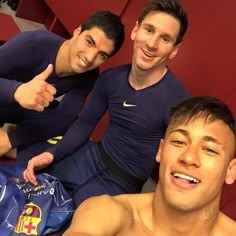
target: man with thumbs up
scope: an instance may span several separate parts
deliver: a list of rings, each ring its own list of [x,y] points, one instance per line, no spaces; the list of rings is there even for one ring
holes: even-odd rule
[[[108,11],[98,11],[86,19],[78,28],[74,30],[73,36],[69,39],[65,39],[53,33],[46,30],[42,30],[23,32],[14,37],[0,47],[0,127],[7,123],[11,123],[16,124],[16,128],[6,131],[2,128],[0,128],[0,157],[13,148],[27,145],[63,134],[74,120],[81,109],[99,73],[99,66],[120,49],[124,40],[124,27],[119,17]],[[61,102],[54,99],[63,95]]]
[[[15,91],[14,98],[20,105],[21,107],[38,111],[42,111],[54,100],[54,96],[56,92],[56,91],[55,87],[47,82],[46,81],[48,77],[49,77],[53,70],[53,66],[50,64],[44,71],[33,79],[28,82],[23,84]]]

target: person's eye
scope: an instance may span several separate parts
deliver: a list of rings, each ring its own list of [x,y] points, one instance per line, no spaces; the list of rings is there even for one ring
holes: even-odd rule
[[[173,140],[170,142],[176,146],[181,146],[185,145],[185,142],[180,140]]]
[[[204,147],[203,150],[209,154],[219,154],[218,151],[215,150],[215,149],[207,147]]]
[[[170,42],[170,38],[167,36],[162,36],[162,40],[165,42]]]
[[[146,27],[144,28],[147,33],[152,33],[153,31],[153,29],[149,27]]]
[[[92,46],[92,44],[93,44],[91,40],[87,39],[86,38],[86,42],[88,46]]]
[[[99,54],[100,59],[104,61],[107,60],[108,57],[104,54]]]

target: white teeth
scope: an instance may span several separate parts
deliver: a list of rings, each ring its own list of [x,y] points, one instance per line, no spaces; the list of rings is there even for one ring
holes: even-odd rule
[[[151,54],[147,51],[145,51],[143,50],[144,55],[145,55],[149,57],[155,57],[156,55]]]
[[[149,57],[154,57],[154,55],[152,55],[146,52],[144,52],[145,55]]]
[[[79,58],[80,64],[84,67],[88,67],[90,63],[88,62],[86,61],[88,60],[83,60],[80,56]]]
[[[173,173],[173,176],[179,178],[185,179],[192,182],[196,183],[200,183],[199,182],[197,179],[193,178],[193,177],[178,173]]]
[[[80,60],[81,64],[85,66],[87,66],[86,62],[81,59]]]

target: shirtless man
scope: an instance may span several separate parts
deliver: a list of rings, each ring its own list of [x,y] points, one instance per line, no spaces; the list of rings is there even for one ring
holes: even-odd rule
[[[184,101],[173,109],[169,120],[169,124],[164,138],[161,142],[156,158],[160,165],[159,180],[155,193],[135,194],[125,194],[112,197],[105,195],[88,199],[77,209],[70,227],[63,236],[90,236],[94,235],[99,236],[151,235],[166,236],[236,236],[236,222],[231,219],[219,210],[221,194],[223,183],[232,184],[236,179],[235,139],[235,126],[233,117],[227,106],[218,99],[210,97],[195,97]]]

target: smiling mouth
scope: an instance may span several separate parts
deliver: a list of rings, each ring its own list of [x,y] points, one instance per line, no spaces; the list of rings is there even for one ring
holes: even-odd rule
[[[91,63],[89,63],[81,58],[80,56],[79,58],[80,64],[84,67],[89,67]]]
[[[175,178],[179,179],[183,179],[183,180],[187,181],[192,184],[199,184],[200,182],[201,181],[191,176],[186,175],[181,173],[173,172],[170,174]]]
[[[152,54],[151,54],[146,51],[142,50],[143,54],[148,57],[151,58],[153,58],[157,56]]]

